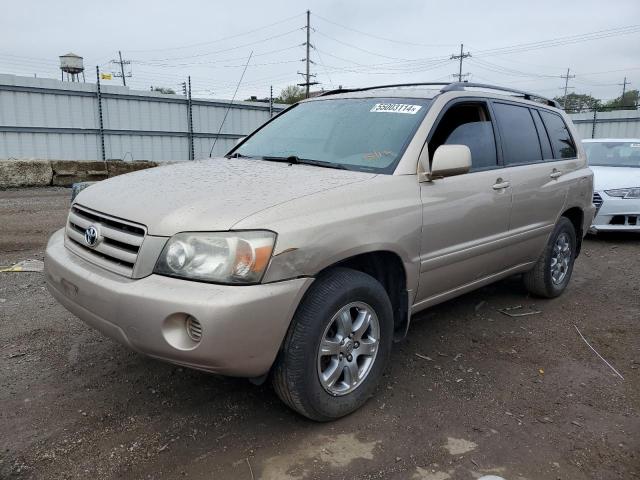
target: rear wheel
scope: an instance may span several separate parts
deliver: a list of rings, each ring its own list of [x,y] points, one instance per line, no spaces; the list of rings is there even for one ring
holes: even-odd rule
[[[556,226],[542,254],[532,270],[524,274],[524,283],[529,292],[541,297],[550,298],[559,296],[565,289],[569,283],[573,268],[576,251],[576,236],[575,229],[570,220],[565,217],[561,217]]]
[[[390,354],[393,332],[392,306],[385,290],[379,282],[367,274],[346,268],[335,268],[319,277],[314,283],[298,308],[274,369],[273,380],[274,389],[282,400],[292,409],[313,420],[326,421],[344,416],[359,408],[373,394],[385,368]]]

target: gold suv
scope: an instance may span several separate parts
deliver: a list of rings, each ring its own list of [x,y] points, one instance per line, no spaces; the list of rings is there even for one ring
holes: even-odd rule
[[[554,102],[529,93],[475,83],[399,85],[335,91],[295,104],[246,137],[224,157],[154,168],[100,182],[82,191],[73,202],[65,228],[51,236],[46,255],[47,281],[52,294],[70,311],[96,329],[138,351],[164,361],[224,375],[245,376],[259,382],[270,377],[278,395],[289,407],[314,420],[327,421],[355,411],[372,395],[389,360],[393,341],[405,337],[412,314],[512,274],[523,274],[528,291],[542,297],[556,297],[567,287],[583,237],[593,220],[593,179],[571,121]]]

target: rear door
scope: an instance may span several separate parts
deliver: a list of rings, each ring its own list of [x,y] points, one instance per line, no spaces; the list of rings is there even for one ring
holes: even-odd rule
[[[559,145],[555,145],[537,108],[513,102],[492,101],[502,142],[503,159],[511,181],[513,196],[513,206],[510,217],[510,232],[512,243],[508,253],[514,265],[535,261],[539,255],[564,206],[568,190],[563,178],[571,169],[570,161],[563,161],[562,155],[575,156],[575,148],[568,144],[562,152]],[[554,113],[549,112],[554,118],[550,118],[549,123],[557,118],[563,126],[562,117]],[[542,115],[547,116],[547,110]]]
[[[472,167],[469,173],[421,183],[421,196],[423,208],[423,230],[421,240],[421,263],[417,302],[426,305],[434,303],[445,295],[503,270],[509,262],[502,249],[507,238],[511,203],[511,188],[506,170],[502,167],[497,146],[495,126],[487,100],[464,99],[451,102],[444,108],[429,135],[428,146],[431,160],[438,146],[445,144],[463,144],[470,148],[472,155]]]

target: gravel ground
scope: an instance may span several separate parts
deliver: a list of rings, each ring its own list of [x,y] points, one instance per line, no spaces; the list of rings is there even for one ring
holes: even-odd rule
[[[528,298],[518,278],[509,279],[431,309],[414,318],[408,339],[395,347],[390,368],[376,396],[357,412],[331,424],[315,424],[284,408],[268,385],[257,387],[244,380],[218,377],[165,364],[138,355],[93,331],[58,305],[46,291],[42,273],[0,273],[0,478],[74,479],[81,478],[304,479],[308,478],[471,479],[492,473],[508,479],[625,479],[640,478],[640,235],[588,237],[568,291],[556,300]],[[47,237],[64,223],[70,190],[50,188],[0,191],[0,266],[28,258],[42,258]],[[542,313],[514,319],[497,310],[516,305],[537,309]],[[574,325],[625,378],[618,378],[581,340]]]

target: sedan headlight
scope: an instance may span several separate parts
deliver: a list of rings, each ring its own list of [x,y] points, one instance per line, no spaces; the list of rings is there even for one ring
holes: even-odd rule
[[[260,282],[271,257],[276,237],[275,233],[268,231],[238,231],[240,232],[181,233],[174,236],[167,242],[156,264],[154,272],[159,274],[207,282],[231,284],[250,284]]]
[[[626,188],[609,190],[605,190],[606,194],[613,197],[633,199],[637,199],[640,198],[640,187],[634,187],[630,188]]]

